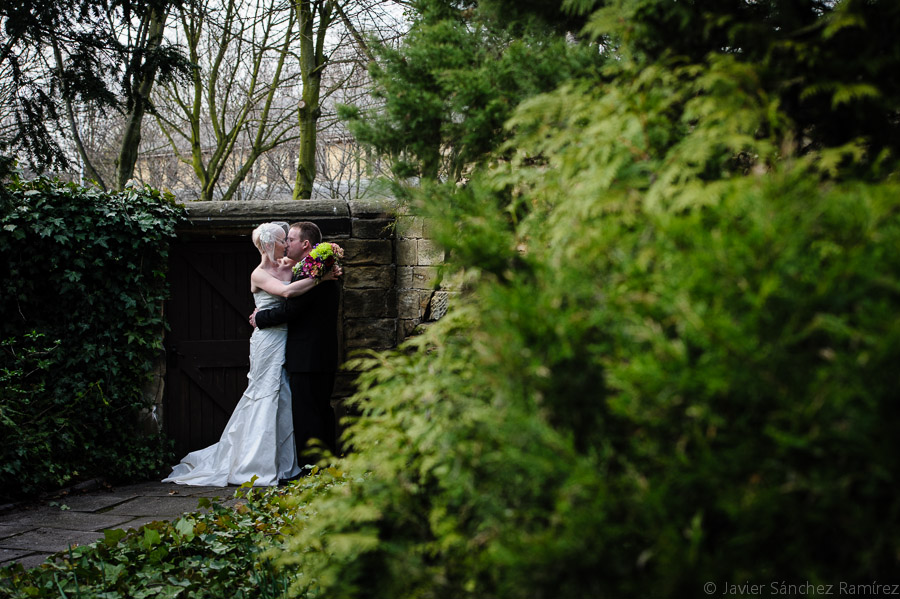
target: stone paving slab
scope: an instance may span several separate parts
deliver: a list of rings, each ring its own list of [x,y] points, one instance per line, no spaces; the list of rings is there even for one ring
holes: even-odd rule
[[[137,493],[105,493],[99,494],[72,496],[57,501],[60,507],[65,506],[75,512],[98,512],[135,498],[139,496]]]
[[[172,483],[163,483],[152,481],[117,487],[116,493],[130,493],[143,496],[191,496],[207,491],[216,490],[233,494],[233,490],[229,491],[232,487],[191,486],[187,485],[180,485]]]
[[[24,550],[10,549],[0,548],[0,564],[19,559],[31,554],[28,550]]]
[[[39,566],[45,562],[52,554],[51,553],[35,552],[13,561],[17,561],[26,569],[30,569]],[[3,564],[8,566],[9,564]]]
[[[217,502],[230,507],[242,501],[234,498],[237,487],[195,487],[149,481],[143,483],[80,492],[9,509],[0,512],[0,565],[7,566],[17,561],[27,568],[37,567],[54,553],[65,550],[71,545],[86,545],[103,538],[103,530],[109,528],[126,530],[135,529],[154,521],[173,520],[188,512],[207,511],[198,507],[200,497],[218,498]]]
[[[225,488],[219,487],[213,488],[209,488],[192,493],[192,496],[201,497],[213,498],[217,497],[223,500],[229,500],[234,498],[234,494],[239,489],[236,487],[229,487]],[[204,489],[199,487],[198,487],[198,489]]]
[[[127,531],[133,529],[137,529],[147,524],[159,521],[171,521],[176,519],[175,515],[170,517],[139,516],[134,518],[128,522],[117,528]],[[177,516],[180,517],[181,513]]]
[[[118,505],[104,513],[108,515],[154,516],[158,519],[166,519],[179,516],[184,513],[198,511],[198,499],[194,497],[161,496],[143,496]]]
[[[41,527],[0,541],[0,548],[47,552],[52,553],[68,549],[69,545],[86,545],[104,537],[103,532],[93,532],[73,530],[66,530]]]
[[[33,506],[17,511],[0,514],[0,525],[9,525],[22,524],[33,527],[33,523],[45,517],[49,517],[52,514],[60,510],[57,508],[52,508],[44,505]]]
[[[57,510],[53,512],[46,512],[33,514],[18,520],[19,524],[26,526],[86,531],[100,531],[105,529],[116,528],[121,524],[133,519],[130,515],[98,514],[86,512],[76,512]]]
[[[0,540],[16,535],[31,529],[32,527],[28,525],[13,522],[8,524],[0,524]]]

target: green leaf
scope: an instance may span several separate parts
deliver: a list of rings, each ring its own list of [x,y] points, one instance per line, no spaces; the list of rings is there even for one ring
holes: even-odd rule
[[[143,531],[143,537],[141,543],[144,548],[149,551],[153,547],[161,542],[161,537],[158,531],[152,528],[148,527],[144,527]]]
[[[192,518],[183,517],[176,521],[175,527],[176,531],[183,537],[186,542],[188,542],[195,537],[194,529],[195,522]]]

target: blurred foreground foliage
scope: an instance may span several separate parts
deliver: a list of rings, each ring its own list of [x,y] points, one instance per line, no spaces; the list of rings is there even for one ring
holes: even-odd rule
[[[351,365],[364,371],[346,441],[353,450],[339,466],[358,478],[313,500],[281,559],[296,571],[294,590],[304,596],[489,598],[698,596],[706,581],[854,583],[885,579],[900,568],[900,500],[897,496],[900,362],[900,187],[897,177],[899,95],[883,69],[898,59],[896,47],[875,60],[879,40],[864,37],[900,19],[895,3],[667,2],[652,0],[563,2],[586,26],[566,43],[594,45],[603,66],[573,71],[551,89],[515,101],[490,151],[468,152],[463,132],[486,123],[476,104],[453,105],[471,91],[462,79],[451,94],[440,45],[427,40],[438,19],[478,21],[476,42],[513,39],[523,31],[551,36],[571,20],[549,18],[547,5],[513,27],[501,21],[506,2],[455,4],[430,0],[406,46],[379,73],[429,71],[401,93],[385,78],[383,120],[353,124],[397,162],[397,175],[423,177],[406,195],[445,249],[462,292],[447,316],[395,352],[370,355]],[[397,116],[416,93],[446,101],[410,107],[414,127]],[[842,49],[859,40],[859,54]]]
[[[688,596],[712,580],[867,581],[897,570],[900,513],[895,489],[900,411],[896,398],[900,341],[899,185],[819,185],[791,170],[735,180],[706,205],[677,211],[652,209],[612,191],[604,209],[577,218],[579,194],[557,199],[553,215],[568,207],[574,217],[527,220],[534,241],[509,270],[494,275],[476,274],[472,298],[395,354],[368,358],[357,400],[364,415],[351,426],[348,441],[354,448],[341,467],[370,476],[310,506],[319,517],[304,519],[283,559],[297,565],[302,589],[336,596],[537,597]],[[468,237],[454,249],[478,253],[484,246]]]

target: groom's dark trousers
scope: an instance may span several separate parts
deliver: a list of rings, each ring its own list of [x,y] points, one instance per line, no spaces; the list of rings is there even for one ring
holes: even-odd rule
[[[311,439],[317,439],[333,453],[337,453],[335,416],[330,401],[334,386],[338,359],[337,320],[340,294],[338,283],[334,281],[324,281],[303,295],[288,299],[278,307],[257,312],[255,319],[258,328],[265,328],[288,322],[288,333],[285,366],[289,373],[292,398],[292,414],[298,459],[303,466],[304,460],[300,457],[306,452],[309,459],[314,455],[307,452]]]

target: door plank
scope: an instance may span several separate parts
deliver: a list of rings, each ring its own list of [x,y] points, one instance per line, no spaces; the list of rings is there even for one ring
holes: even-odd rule
[[[249,288],[242,297],[238,297],[234,289],[229,287],[223,282],[221,277],[205,264],[200,261],[199,257],[188,252],[182,255],[187,262],[235,311],[238,315],[249,317],[249,314],[244,314],[247,305],[246,296],[249,292]]]

